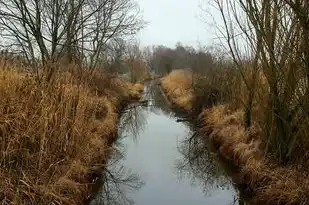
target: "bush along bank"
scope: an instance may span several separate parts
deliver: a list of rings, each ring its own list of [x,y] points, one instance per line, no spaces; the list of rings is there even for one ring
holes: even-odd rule
[[[0,151],[2,156],[0,166],[0,201],[4,204],[83,204],[91,193],[93,177],[97,175],[108,158],[108,154],[116,135],[118,113],[123,105],[139,98],[142,85],[134,85],[110,74],[99,72],[85,72],[81,75],[71,71],[54,72],[47,82],[45,72],[40,74],[39,80],[31,74],[21,70],[6,67],[0,69],[0,132],[1,144]]]
[[[307,171],[299,168],[298,169],[296,164],[282,165],[274,161],[273,158],[266,154],[266,148],[265,143],[261,137],[261,130],[257,124],[253,122],[251,127],[246,130],[243,124],[244,111],[240,110],[230,109],[229,104],[222,104],[213,106],[209,108],[204,108],[197,117],[199,130],[216,149],[219,154],[234,165],[238,169],[234,174],[233,179],[238,185],[243,185],[254,194],[253,201],[259,204],[308,204],[309,181],[307,175]],[[170,74],[161,80],[162,89],[173,105],[192,113],[194,105],[194,90],[190,88],[191,82],[187,79],[177,80],[173,82],[173,75],[180,71],[175,71]],[[191,99],[189,100],[180,100],[178,99]],[[185,82],[185,86],[180,84]]]

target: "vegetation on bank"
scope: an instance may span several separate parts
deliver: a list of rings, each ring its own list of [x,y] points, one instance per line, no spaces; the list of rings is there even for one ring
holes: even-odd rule
[[[207,136],[209,140],[223,157],[230,161],[237,167],[239,172],[233,178],[237,184],[244,184],[252,191],[256,194],[255,201],[270,204],[276,204],[281,201],[287,204],[306,204],[308,200],[307,195],[309,188],[309,180],[306,179],[307,170],[303,164],[291,163],[288,165],[283,166],[274,161],[274,158],[266,155],[266,144],[262,137],[262,132],[258,123],[254,123],[250,128],[246,129],[244,123],[245,112],[241,109],[235,109],[235,105],[231,103],[219,103],[210,107],[207,100],[204,104],[204,108],[199,114],[198,119],[200,130],[203,136]],[[193,87],[192,78],[188,78],[188,71],[180,70],[175,70],[161,79],[161,85],[165,94],[174,106],[183,109],[187,112],[193,114],[195,98],[197,94]],[[181,99],[189,99],[185,101]]]
[[[164,90],[165,94],[172,104],[173,104],[182,109],[187,110],[191,110],[192,108],[193,93],[191,85],[192,80],[191,78],[191,74],[188,72],[184,70],[174,70],[168,75],[162,78],[161,83]]]
[[[138,99],[143,85],[134,85],[112,74],[97,71],[93,73],[86,70],[81,75],[77,72],[77,67],[64,68],[53,74],[48,83],[46,79],[46,74],[43,70],[38,79],[31,73],[10,64],[6,64],[2,62],[0,72],[0,124],[1,152],[0,175],[1,182],[0,189],[0,201],[4,204],[82,204],[89,195],[92,187],[92,181],[97,175],[107,159],[111,143],[114,139],[117,127],[118,111],[123,104],[131,100]]]
[[[240,180],[256,191],[257,199],[271,203],[308,204],[308,193],[309,137],[307,129],[309,124],[308,105],[309,77],[308,73],[309,59],[309,46],[306,40],[309,36],[308,21],[308,1],[273,1],[263,0],[250,2],[239,0],[233,3],[228,1],[212,0],[212,5],[216,7],[223,20],[220,31],[222,41],[227,51],[221,55],[206,49],[206,53],[211,55],[212,63],[192,64],[192,81],[193,99],[197,96],[201,99],[197,105],[193,100],[193,107],[202,106],[202,113],[200,119],[206,131],[205,132],[215,144],[221,154],[240,167]],[[207,96],[214,96],[214,100],[208,103]],[[174,67],[166,72],[170,75],[172,70],[178,68]]]
[[[218,153],[237,167],[238,171],[233,178],[236,183],[246,185],[250,190],[254,192],[255,196],[253,200],[260,204],[276,204],[280,203],[287,204],[308,204],[309,180],[305,177],[307,173],[303,170],[298,168],[293,164],[285,167],[274,162],[267,156],[265,156],[265,144],[261,138],[261,131],[257,125],[250,126],[250,129],[245,129],[243,125],[243,120],[244,112],[240,110],[233,111],[226,105],[220,105],[212,108],[206,109],[200,114],[199,119],[201,129],[200,131],[203,135],[208,137],[208,139],[218,151]]]
[[[1,204],[83,204],[85,199],[89,196],[93,179],[105,162],[111,143],[114,139],[117,125],[118,111],[124,103],[138,99],[143,85],[132,85],[136,83],[142,83],[148,72],[138,45],[125,40],[134,37],[145,25],[137,2],[130,0],[105,1],[95,0],[91,1],[77,0],[48,0],[44,1],[28,0],[15,1],[9,0],[0,2],[0,132],[1,143],[0,150],[1,155],[0,166],[0,198]],[[129,78],[119,77],[123,74],[128,74]]]

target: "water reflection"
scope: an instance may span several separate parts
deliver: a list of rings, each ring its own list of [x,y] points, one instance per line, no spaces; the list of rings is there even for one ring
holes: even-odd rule
[[[180,177],[189,177],[193,185],[201,186],[205,194],[210,194],[212,189],[217,188],[226,189],[230,189],[232,185],[231,182],[221,167],[216,163],[214,154],[208,150],[203,141],[203,137],[198,137],[195,132],[192,137],[185,139],[181,144],[179,148],[179,152],[183,155],[183,159],[177,161],[176,166]]]
[[[146,128],[147,124],[148,104],[146,100],[142,103],[137,103],[129,105],[123,112],[119,122],[118,129],[118,135],[116,143],[115,141],[114,149],[108,164],[102,172],[101,178],[98,183],[100,188],[93,200],[90,203],[90,205],[131,205],[136,203],[129,197],[130,193],[137,191],[145,184],[136,173],[133,173],[129,168],[124,165],[126,159],[127,151],[125,144],[126,138],[130,138],[136,142],[137,142],[140,131],[141,132]]]
[[[238,194],[235,190],[231,181],[216,159],[216,156],[212,152],[208,150],[203,139],[196,134],[192,135],[194,128],[189,122],[176,123],[178,116],[169,107],[155,82],[151,82],[145,87],[143,99],[143,103],[132,104],[125,110],[120,120],[118,131],[118,139],[115,145],[115,152],[107,167],[103,173],[101,188],[95,199],[89,204],[94,205],[131,205],[135,202],[139,205],[175,204],[180,205],[187,205],[189,202],[195,205],[210,204],[217,204],[224,205],[237,204],[242,205],[242,202],[235,198]],[[186,138],[188,131],[192,136]],[[175,159],[176,160],[176,175],[175,172]]]
[[[216,154],[212,152],[207,145],[207,141],[201,136],[199,136],[198,132],[191,132],[190,136],[181,142],[179,148],[182,158],[176,161],[176,169],[180,180],[189,179],[192,186],[197,186],[201,188],[205,194],[208,198],[214,192],[218,190],[236,190],[232,181],[232,180],[228,174],[227,166],[219,160]],[[239,193],[235,193],[234,199],[229,203],[232,205],[246,205],[243,193],[236,191]]]
[[[128,197],[128,193],[132,192],[137,191],[144,185],[144,183],[137,174],[133,173],[128,169],[123,166],[122,163],[125,157],[125,151],[123,148],[124,146],[120,143],[118,143],[114,151],[113,156],[106,168],[102,171],[102,175],[100,181],[99,180],[100,189],[94,198],[90,203],[90,205],[133,205],[134,201]]]
[[[173,116],[174,114],[171,109],[169,105],[166,102],[166,100],[162,94],[160,88],[155,81],[146,86],[148,87],[148,92],[147,97],[151,102],[150,111],[158,115]]]
[[[139,133],[143,131],[147,125],[147,114],[149,113],[147,109],[148,105],[147,101],[142,102],[144,103],[139,103],[133,104],[129,106],[124,110],[118,126],[118,136],[121,137],[129,135],[134,137],[133,138],[136,142],[138,135],[139,137]]]

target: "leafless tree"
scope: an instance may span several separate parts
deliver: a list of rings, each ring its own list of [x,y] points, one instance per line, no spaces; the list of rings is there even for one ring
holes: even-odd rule
[[[147,71],[147,67],[146,62],[144,58],[143,53],[138,42],[133,42],[131,43],[126,45],[126,60],[127,64],[126,64],[129,69],[130,77],[131,82],[134,82],[135,83],[143,78],[143,75],[145,75]]]
[[[145,25],[140,14],[138,5],[133,0],[26,0],[0,0],[0,33],[3,39],[0,43],[2,47],[12,51],[22,53],[28,60],[32,62],[39,58],[45,63],[49,61],[54,61],[64,57],[69,63],[76,58],[85,62],[92,68],[96,67],[100,56],[104,53],[106,44],[111,40],[115,38],[123,38],[134,34]]]
[[[308,140],[308,134],[305,130],[308,122],[308,93],[309,77],[308,73],[309,45],[307,40],[309,31],[308,22],[308,16],[309,12],[308,5],[308,1],[302,0],[293,1],[287,0],[281,1],[277,0],[273,1],[268,0],[250,1],[239,0],[233,2],[225,0],[213,0],[219,11],[223,20],[223,28],[224,38],[227,42],[230,53],[242,77],[242,81],[245,85],[248,94],[246,106],[246,119],[251,120],[251,112],[254,101],[259,110],[258,117],[260,125],[263,129],[266,140],[267,150],[273,152],[278,155],[280,162],[287,162],[290,157],[297,152],[297,147],[304,147]],[[239,48],[240,42],[236,40],[239,35],[243,37],[250,49],[250,53],[249,58],[244,59]],[[264,81],[264,86],[256,86],[261,84],[260,80]],[[238,27],[239,34],[236,32]],[[251,122],[246,125],[250,126]]]

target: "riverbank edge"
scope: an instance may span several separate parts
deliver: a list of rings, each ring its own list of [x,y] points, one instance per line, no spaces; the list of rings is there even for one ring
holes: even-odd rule
[[[106,115],[106,119],[103,121],[108,121],[109,116],[113,116],[109,119],[113,120],[112,124],[117,125],[102,137],[102,139],[107,138],[107,149],[102,153],[100,153],[106,157],[100,162],[94,163],[92,168],[86,173],[86,178],[87,180],[83,182],[92,186],[87,191],[87,197],[83,199],[81,204],[89,204],[93,200],[100,189],[102,184],[105,180],[102,180],[102,173],[106,167],[113,153],[114,149],[114,144],[117,140],[118,134],[117,136],[119,122],[121,118],[122,112],[128,106],[133,103],[140,101],[142,92],[144,88],[144,84],[136,83],[131,88],[127,88],[129,95],[123,97],[114,107],[115,109],[110,113]]]
[[[108,148],[103,155],[106,156],[103,162],[101,162],[99,167],[97,167],[89,172],[90,177],[88,177],[88,183],[91,183],[92,185],[87,198],[85,198],[83,204],[90,204],[91,201],[94,200],[97,194],[101,188],[102,183],[104,183],[104,180],[102,180],[102,173],[108,164],[110,159],[113,154],[114,150],[114,144],[118,139],[117,140],[118,134],[117,136],[119,122],[121,118],[122,114],[122,111],[126,109],[130,104],[135,103],[140,101],[144,86],[143,84],[136,84],[135,89],[138,93],[138,95],[133,96],[129,96],[121,100],[122,101],[118,104],[114,113],[114,114],[118,117],[114,118],[114,124],[116,124],[117,125],[115,129],[111,130],[111,132],[105,136],[109,137],[108,138],[107,144]]]
[[[226,105],[219,105],[208,109],[204,109],[198,114],[190,118],[196,118],[196,125],[200,135],[206,137],[208,142],[210,142],[220,156],[236,168],[235,173],[231,176],[234,182],[239,186],[244,187],[246,191],[250,191],[254,196],[252,200],[254,204],[280,204],[303,205],[308,204],[308,198],[307,194],[309,190],[309,183],[302,180],[304,178],[303,173],[291,167],[283,167],[271,162],[265,158],[262,144],[258,137],[260,132],[258,127],[254,125],[249,129],[245,131],[242,121],[244,115],[242,110],[231,112]],[[161,91],[165,98],[172,107],[187,113],[192,116],[191,110],[186,110],[182,107],[178,106],[176,101],[171,97],[167,95],[166,87],[160,82]]]
[[[161,78],[158,83],[159,88],[162,95],[164,99],[168,105],[173,111],[181,116],[181,117],[186,118],[191,120],[193,118],[191,110],[186,109],[180,106],[173,100],[172,96],[169,96],[167,92],[166,93],[166,88],[162,85]]]
[[[30,179],[27,181],[17,175],[4,175],[6,170],[1,170],[0,179],[4,181],[0,188],[0,200],[5,204],[38,204],[47,204],[51,203],[62,204],[84,204],[92,194],[94,186],[102,171],[109,160],[113,145],[117,138],[117,132],[119,120],[122,110],[129,104],[140,100],[144,85],[140,84],[133,84],[121,78],[114,79],[121,85],[114,91],[108,90],[109,93],[101,95],[91,90],[91,86],[74,84],[75,77],[72,77],[72,74],[63,72],[61,78],[55,80],[54,84],[47,84],[38,81],[24,71],[20,72],[10,69],[8,70],[0,70],[0,76],[3,81],[0,81],[0,88],[1,94],[7,94],[7,102],[19,103],[20,106],[28,105],[27,100],[34,98],[36,93],[43,94],[44,92],[49,94],[39,98],[47,104],[43,104],[38,107],[29,109],[44,109],[48,105],[56,107],[61,112],[74,112],[74,117],[78,120],[87,118],[91,124],[72,124],[75,133],[82,132],[82,129],[87,129],[87,136],[76,136],[70,141],[73,143],[80,143],[87,141],[80,153],[72,158],[67,157],[56,164],[50,164],[46,172],[57,166],[56,171],[63,173],[60,178],[47,183],[35,184],[29,183],[32,177],[27,176],[25,171],[23,177]],[[0,118],[0,133],[3,134],[10,129],[10,124],[6,124],[6,113]],[[72,107],[72,111],[65,109],[62,111],[60,106],[68,106],[61,104],[62,100]],[[56,116],[49,121],[45,117],[46,122],[45,126],[49,126],[48,123],[58,122]],[[18,115],[11,115],[12,122],[19,122]],[[6,132],[7,136],[15,137],[16,133],[12,133]],[[51,113],[49,110],[47,114],[55,116],[58,113]],[[70,104],[71,101],[78,100],[77,104]],[[24,107],[23,112],[27,112],[29,107]],[[92,152],[87,154],[87,150],[92,147]],[[121,93],[117,93],[118,88],[121,89]],[[17,184],[14,180],[25,184]],[[35,176],[38,182],[40,176]],[[37,169],[32,172],[37,174]],[[53,153],[54,156],[60,153]],[[31,112],[33,115],[38,113]],[[59,98],[53,98],[54,95]],[[32,166],[27,168],[31,170]]]

